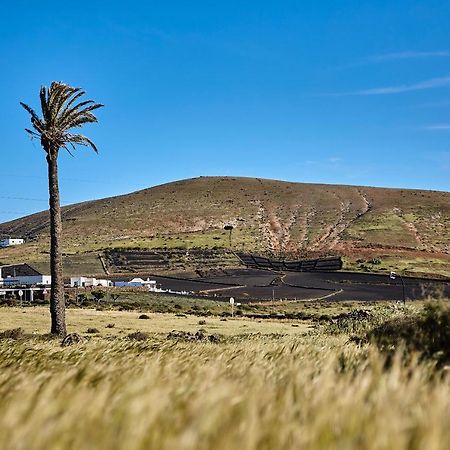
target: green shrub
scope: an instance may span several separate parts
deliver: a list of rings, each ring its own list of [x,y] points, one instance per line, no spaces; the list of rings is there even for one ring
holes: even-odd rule
[[[380,311],[375,315],[362,309],[358,310],[354,309],[347,313],[343,313],[333,316],[322,314],[315,319],[320,323],[325,325],[324,330],[330,334],[361,334],[370,329],[380,321],[384,321],[386,316],[384,315],[390,313],[387,311]]]
[[[94,298],[97,302],[100,302],[106,295],[106,293],[102,290],[93,290],[91,293]]]
[[[432,359],[436,361],[439,366],[450,363],[450,305],[439,302],[433,302],[425,305],[422,311],[413,315],[387,321],[375,327],[367,333],[367,340],[376,344],[379,349],[391,356],[398,349],[403,347],[407,355],[416,352],[420,353],[422,359]]]

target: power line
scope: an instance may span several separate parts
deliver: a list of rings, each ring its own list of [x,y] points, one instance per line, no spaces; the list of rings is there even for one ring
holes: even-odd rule
[[[48,203],[49,200],[47,199],[30,198],[26,197],[6,196],[0,196],[0,199],[9,200],[30,201],[43,202]],[[98,199],[92,199],[84,200],[86,199],[80,199],[70,200],[62,199],[62,207],[77,203],[81,203],[81,202],[97,200]]]
[[[0,210],[0,215],[18,214],[30,215],[35,213],[26,212],[22,211],[10,211]]]
[[[24,197],[6,196],[0,196],[0,199],[12,200],[31,201],[45,202],[49,201],[47,199],[29,198]]]
[[[110,179],[100,179],[96,177],[91,179],[87,179],[68,177],[59,177],[60,182],[74,182],[102,184],[115,184],[115,182]],[[8,173],[10,174],[2,174],[2,178],[6,178],[5,177],[17,179],[18,178],[29,179],[44,180],[48,181],[48,178],[44,176],[31,175],[15,174]]]

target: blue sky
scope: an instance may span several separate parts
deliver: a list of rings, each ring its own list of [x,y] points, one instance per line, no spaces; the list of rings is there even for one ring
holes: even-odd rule
[[[3,169],[0,178],[0,222],[47,208],[46,163],[38,142],[32,143],[23,130],[30,122],[19,101],[38,107],[38,87],[56,80],[85,88],[89,97],[107,105],[98,113],[100,124],[87,126],[83,131],[97,143],[99,155],[81,147],[74,158],[62,153],[60,159],[61,195],[64,204],[129,192],[169,181],[203,175],[238,175],[311,182],[450,190],[450,1],[233,1],[81,1],[75,2],[16,0],[3,5],[0,21],[0,85],[0,126]]]

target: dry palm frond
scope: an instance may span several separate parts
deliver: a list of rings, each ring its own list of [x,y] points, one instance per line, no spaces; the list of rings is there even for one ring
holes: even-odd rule
[[[60,148],[64,148],[70,153],[69,147],[75,149],[76,145],[88,146],[97,152],[95,144],[88,138],[80,134],[73,134],[68,131],[74,128],[78,128],[87,123],[93,123],[98,121],[92,111],[104,106],[91,100],[76,102],[86,93],[80,88],[75,88],[60,82],[52,82],[49,88],[42,86],[40,92],[40,99],[42,114],[42,118],[29,106],[21,102],[22,107],[30,114],[33,129],[25,129],[33,138],[39,138],[44,149],[50,158],[56,157]]]

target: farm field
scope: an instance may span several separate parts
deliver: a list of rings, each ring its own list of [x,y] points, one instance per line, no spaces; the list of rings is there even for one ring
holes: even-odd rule
[[[71,205],[63,207],[64,261],[67,275],[105,275],[101,259],[109,273],[138,272],[145,270],[160,272],[239,266],[239,261],[231,254],[230,250],[297,259],[333,255],[344,257],[344,270],[383,272],[399,270],[412,276],[436,276],[449,277],[450,247],[450,196],[448,192],[299,183],[253,178],[225,177],[201,177],[193,179],[182,180],[119,196]],[[48,212],[45,211],[0,224],[0,235],[16,235],[26,238],[26,245],[0,250],[0,263],[30,262],[43,270],[48,269],[49,231]],[[229,233],[224,230],[224,224],[234,225],[230,249]]]
[[[431,360],[419,361],[419,354],[402,357],[399,348],[391,360],[373,343],[362,344],[351,337],[384,320],[400,321],[421,311],[423,304],[415,303],[405,307],[390,303],[371,305],[362,313],[357,303],[330,305],[329,314],[344,314],[343,320],[319,322],[311,320],[256,320],[242,317],[221,321],[218,315],[202,316],[147,312],[149,319],[139,319],[142,310],[127,311],[72,308],[68,310],[69,331],[83,335],[83,342],[63,347],[60,340],[47,336],[49,321],[47,307],[1,307],[0,313],[0,448],[37,450],[95,448],[122,449],[275,449],[422,449],[441,450],[450,446],[450,380],[447,368],[437,368]],[[183,299],[181,306],[183,311],[194,301]],[[100,332],[88,333],[86,329],[95,327]],[[300,307],[294,301],[290,306],[298,311]],[[201,310],[209,302],[202,299]],[[278,312],[288,305],[278,305]],[[22,331],[7,331],[19,327]]]
[[[217,269],[209,272],[180,274],[176,277],[170,276],[162,276],[146,273],[140,274],[144,278],[149,278],[157,282],[158,287],[168,290],[189,292],[197,296],[202,295],[216,298],[225,302],[232,296],[242,302],[267,301],[289,299],[315,300],[324,299],[335,301],[360,300],[365,301],[396,300],[403,300],[403,281],[405,286],[404,293],[405,298],[409,300],[422,300],[428,298],[450,297],[450,280],[436,280],[408,277],[390,279],[389,274],[368,274],[339,271],[335,272],[283,272],[266,270],[242,268],[238,269]]]

